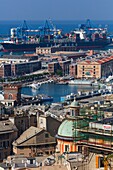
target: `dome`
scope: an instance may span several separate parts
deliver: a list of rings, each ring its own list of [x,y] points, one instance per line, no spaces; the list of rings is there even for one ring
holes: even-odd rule
[[[79,104],[76,100],[76,98],[74,98],[74,100],[71,104],[70,106],[73,107],[78,107],[79,105]]]
[[[58,135],[56,135],[60,137],[61,136],[65,138],[67,137],[68,138],[72,138],[73,136],[73,126],[74,120],[70,119],[68,119],[63,122],[62,123],[59,128],[58,131]]]

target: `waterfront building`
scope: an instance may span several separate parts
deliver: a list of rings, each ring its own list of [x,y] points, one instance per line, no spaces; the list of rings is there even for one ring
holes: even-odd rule
[[[51,53],[55,53],[55,52],[60,50],[60,47],[58,46],[55,46],[51,47],[36,47],[36,54],[40,55],[39,54],[44,55],[47,54],[45,55],[50,55]]]
[[[48,64],[48,72],[52,74],[58,73],[56,72],[59,70],[61,70],[61,68],[59,64],[59,62],[51,62],[49,63]]]
[[[88,54],[89,56],[89,52],[87,51],[59,51],[51,55],[51,57],[55,56],[53,57],[58,56],[68,60],[73,60],[74,62],[78,59],[81,58],[85,58]]]
[[[61,46],[57,45],[59,46],[47,47],[37,47],[36,50],[36,54],[40,55],[38,54],[44,55],[48,55],[59,52],[63,51],[64,53],[68,51],[73,51],[71,52],[76,51],[76,47],[72,46]]]
[[[57,73],[58,75],[58,71],[61,71],[61,73],[64,77],[64,75],[69,75],[69,66],[71,62],[70,60],[64,60],[66,61],[61,60],[63,61],[52,62],[48,63],[48,72],[51,73],[56,74]]]
[[[43,129],[31,126],[31,127],[24,132],[17,140],[13,142],[13,152],[17,155],[23,155],[28,157],[30,156],[35,157],[33,156],[44,155],[49,155],[54,153],[55,151],[56,142],[55,138],[50,135],[50,133]]]
[[[0,63],[0,77],[4,78],[7,77],[11,77],[11,64],[4,63]]]
[[[110,75],[112,75],[113,71],[113,56],[112,52],[109,52],[105,54],[104,53],[100,53],[100,54],[88,57],[87,57],[83,60],[78,60],[77,63],[77,78],[106,78]]]
[[[37,71],[41,69],[41,62],[37,60],[33,61],[32,61],[21,63],[14,63],[11,65],[12,75],[15,76],[19,76],[32,73],[33,72]]]
[[[77,77],[77,64],[76,63],[72,63],[71,65],[70,63],[69,70],[69,75],[75,78]]]
[[[19,76],[32,73],[33,72],[37,71],[41,69],[41,61],[38,60],[38,57],[39,56],[31,54],[33,55],[28,56],[30,55],[21,56],[15,55],[2,56],[2,58],[0,60],[0,77],[4,77]]]

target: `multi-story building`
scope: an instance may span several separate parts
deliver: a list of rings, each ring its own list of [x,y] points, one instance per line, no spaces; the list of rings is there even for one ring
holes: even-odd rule
[[[69,75],[69,66],[71,62],[70,60],[65,61],[61,60],[63,61],[51,62],[48,64],[48,72],[50,73],[54,73],[54,74],[58,72],[56,71],[60,70],[62,73],[62,75]]]
[[[53,154],[55,151],[56,142],[54,137],[53,137],[45,130],[41,128],[37,128],[32,126],[24,132],[17,140],[13,142],[13,152],[17,155],[24,155],[29,157],[30,156],[37,156],[41,154],[43,155],[47,154],[45,155]]]
[[[70,64],[69,68],[69,72],[70,76],[75,77],[76,79],[77,75],[77,64],[75,63],[71,63],[73,64]]]
[[[48,54],[54,53],[55,53],[55,52],[60,50],[60,48],[56,46],[52,47],[37,47],[36,50],[36,54],[45,54],[43,55],[47,54],[50,55]]]
[[[36,61],[32,61],[21,63],[14,63],[11,65],[12,75],[14,76],[18,76],[28,74],[36,71],[41,69],[41,61],[35,60]]]
[[[6,78],[4,77],[10,77],[11,75],[11,64],[0,64],[0,77]]]
[[[71,52],[76,51],[76,47],[74,46],[54,46],[52,47],[37,47],[36,50],[36,54],[40,54],[45,55],[45,54],[49,55],[56,52],[63,51],[64,53],[68,51],[71,53],[70,51],[73,51]]]
[[[109,76],[110,75],[112,75],[113,71],[113,57],[112,55],[108,56],[104,55],[106,56],[101,56],[101,55],[93,58],[92,57],[81,61],[79,61],[77,63],[77,78],[105,78]]]
[[[6,157],[13,153],[12,150],[12,146],[11,148],[12,143],[17,137],[17,133],[18,131],[16,127],[11,121],[7,120],[0,120],[0,161],[4,161],[2,160],[8,158]]]
[[[112,117],[103,119],[103,115],[97,111],[93,113],[88,113],[86,114],[84,110],[81,110],[83,112],[80,112],[80,108],[79,104],[74,100],[69,107],[70,107],[70,112],[65,119],[61,124],[56,135],[58,144],[57,146],[58,152],[59,150],[61,154],[66,152],[70,153],[71,152],[78,152],[82,153],[87,156],[90,157],[91,153],[93,153],[92,158],[94,163],[93,168],[96,169],[100,169],[103,167],[108,167],[110,163],[111,162],[107,161],[107,165],[104,164],[105,158],[109,157],[113,153],[113,119]]]
[[[59,64],[59,62],[52,62],[48,63],[48,72],[53,74],[57,73],[58,70],[61,70],[61,68]]]
[[[69,75],[69,68],[71,61],[69,60],[65,60],[67,61],[60,61],[59,63],[61,67],[62,71],[62,75],[64,76],[65,75]]]
[[[21,102],[21,85],[11,84],[6,84],[6,86],[5,84],[3,88],[4,90],[4,100],[2,101],[1,102],[5,104],[7,106],[13,106],[18,104],[18,106]]]
[[[77,64],[77,78],[100,78],[101,76],[101,67],[99,63],[95,61],[86,60],[78,63]]]
[[[38,56],[34,55],[28,56],[20,56],[10,55],[8,56],[4,56],[1,58],[0,59],[0,77],[4,78],[5,77],[18,76],[28,74],[36,71],[41,69],[41,61],[38,60]]]
[[[49,115],[40,115],[38,118],[37,123],[37,127],[42,128],[49,132],[51,135],[51,136],[55,137],[56,133],[57,135],[58,127],[60,126],[61,122],[60,120],[54,118]]]
[[[10,116],[9,119],[13,124],[15,124],[18,130],[18,137],[31,126],[33,126],[37,127],[37,116],[35,115],[30,115],[27,111],[26,113],[20,114],[18,114],[18,113],[13,116]]]

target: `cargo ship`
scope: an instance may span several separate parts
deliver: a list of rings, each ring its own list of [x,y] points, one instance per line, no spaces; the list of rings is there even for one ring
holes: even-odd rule
[[[28,26],[23,27],[13,28],[11,30],[11,35],[9,40],[4,40],[4,41],[0,43],[1,44],[3,48],[2,48],[4,52],[12,52],[16,51],[17,52],[22,51],[26,52],[27,51],[33,51],[35,52],[37,47],[50,47],[60,45],[58,46],[65,47],[61,49],[70,50],[66,47],[75,47],[71,49],[73,49],[76,51],[81,50],[102,49],[111,43],[110,39],[107,38],[107,29],[105,28],[94,28],[90,25],[86,24],[80,24],[82,25],[78,28],[68,33],[63,34],[62,30],[58,29],[57,29],[54,27],[49,27],[49,26],[46,20],[46,26],[43,27],[43,28],[35,30],[31,30],[26,27]],[[35,35],[32,34],[35,33]]]

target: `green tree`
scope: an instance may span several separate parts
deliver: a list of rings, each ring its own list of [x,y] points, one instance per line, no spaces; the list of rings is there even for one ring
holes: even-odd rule
[[[62,70],[61,69],[57,69],[56,74],[60,76],[62,76]]]

